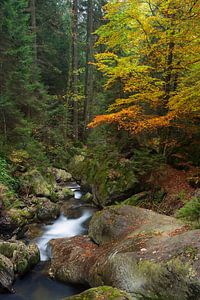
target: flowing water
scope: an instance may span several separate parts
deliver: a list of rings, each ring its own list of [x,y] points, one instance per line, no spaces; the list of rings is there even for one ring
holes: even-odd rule
[[[40,250],[41,262],[34,270],[27,274],[22,278],[17,279],[14,285],[14,289],[16,290],[16,294],[11,295],[9,294],[0,295],[0,300],[59,300],[72,295],[79,293],[85,289],[83,286],[76,286],[69,284],[68,285],[60,283],[49,278],[46,271],[49,258],[50,258],[50,252],[48,247],[48,243],[51,239],[69,237],[84,234],[86,231],[84,224],[91,216],[91,209],[83,209],[82,214],[79,218],[75,219],[70,219],[63,215],[62,213],[59,218],[50,225],[44,225],[42,228],[42,232],[41,236],[35,239],[34,241],[38,246]],[[79,186],[75,184],[68,186],[70,188],[74,191],[74,195],[78,202],[82,195]]]
[[[81,225],[92,215],[89,211],[85,211],[81,217],[77,219],[70,219],[66,218],[62,213],[60,216],[52,225],[48,225],[44,227],[44,231],[42,236],[35,240],[35,241],[38,246],[40,250],[40,253],[41,261],[45,261],[49,260],[50,253],[48,247],[48,243],[50,240],[58,238],[71,237],[81,234],[85,232],[85,228]]]

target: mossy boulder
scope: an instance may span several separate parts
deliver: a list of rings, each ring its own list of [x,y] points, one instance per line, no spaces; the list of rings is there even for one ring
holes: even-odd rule
[[[58,204],[52,202],[47,198],[37,198],[37,210],[36,214],[39,221],[48,221],[54,219],[55,219],[59,216],[60,212],[60,208]]]
[[[113,206],[96,213],[93,217],[90,223],[89,236],[83,236],[66,239],[59,239],[51,242],[52,254],[51,270],[55,278],[62,281],[67,282],[87,284],[92,287],[102,286],[106,285],[115,287],[125,291],[131,294],[132,299],[173,300],[200,299],[200,230],[189,230],[188,226],[182,222],[174,218],[158,214],[149,210],[131,206]]]
[[[28,222],[34,218],[34,213],[31,209],[27,208],[21,209],[15,209],[13,208],[8,211],[8,214],[13,222],[20,228],[21,226],[21,228],[27,224]]]
[[[16,242],[12,242],[0,241],[0,254],[1,254],[7,257],[8,258],[12,258],[13,256],[14,251],[17,250],[18,246]]]
[[[13,265],[14,272],[19,275],[23,275],[36,265],[40,260],[40,255],[39,250],[36,244],[33,243],[26,246],[23,242],[19,241],[10,241],[4,242],[6,241],[0,241],[0,254],[7,258],[8,258],[12,261]]]
[[[107,286],[101,286],[103,287],[93,288],[88,290],[82,293],[81,294],[66,298],[66,300],[130,300],[132,299],[131,296],[127,293],[116,288],[111,287]]]
[[[13,261],[16,274],[23,275],[27,272],[33,267],[40,261],[40,255],[39,250],[36,244],[31,244],[27,246],[24,245],[26,244],[20,243],[19,243],[17,248],[13,253]]]
[[[127,235],[127,232],[131,232],[135,235],[142,233],[157,234],[167,233],[173,231],[178,230],[184,227],[185,225],[184,223],[174,218],[159,214],[149,210],[131,206],[127,205],[115,205],[98,212],[94,215],[90,223],[89,230],[89,236],[98,244],[102,244],[120,239]]]
[[[53,187],[47,180],[37,169],[33,169],[23,174],[20,179],[21,179],[21,184],[22,190],[28,194],[33,194],[37,196],[41,196],[50,197],[52,192]]]
[[[14,280],[14,268],[13,264],[10,259],[9,259],[1,254],[0,255],[0,290],[7,289],[5,290],[12,291],[12,284]]]
[[[73,179],[71,174],[65,170],[64,169],[52,168],[52,170],[51,171],[55,178],[56,182],[60,184],[64,184],[69,182],[73,180],[71,179]]]

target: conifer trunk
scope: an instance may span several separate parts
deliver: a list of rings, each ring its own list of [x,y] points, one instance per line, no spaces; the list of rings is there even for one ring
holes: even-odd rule
[[[73,101],[73,132],[75,140],[78,140],[78,105],[77,101],[78,87],[78,27],[78,2],[77,0],[73,0],[72,11],[72,81]]]
[[[93,50],[92,52],[93,46],[93,38],[92,34],[93,30],[93,0],[88,0],[87,15],[87,37],[86,58],[86,63],[85,84],[85,91],[84,112],[84,138],[86,134],[87,124],[89,123],[91,116],[93,97],[93,67],[90,63],[92,60]]]

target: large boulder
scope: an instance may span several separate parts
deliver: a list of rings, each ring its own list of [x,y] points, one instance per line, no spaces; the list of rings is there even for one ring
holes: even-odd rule
[[[72,296],[73,297],[69,297],[65,300],[87,300],[85,299],[92,300],[130,300],[132,299],[130,295],[125,292],[115,288],[107,286],[101,286],[103,287],[93,288],[88,290],[78,295]]]
[[[89,231],[89,235],[93,241],[98,244],[103,244],[108,242],[115,241],[121,239],[129,234],[138,235],[143,233],[153,235],[157,235],[168,234],[173,231],[178,230],[185,227],[185,224],[178,220],[174,218],[159,214],[149,210],[143,209],[138,207],[134,207],[126,205],[122,206],[111,206],[108,208],[98,212],[94,215],[90,223]]]
[[[52,249],[52,253],[53,257],[52,261],[51,270],[54,274],[55,278],[63,282],[68,282],[84,284],[88,284],[88,279],[87,275],[89,274],[89,270],[91,266],[95,261],[94,256],[97,251],[98,246],[91,242],[89,238],[85,236],[78,236],[73,238],[67,239],[57,239],[50,241],[50,245]],[[87,276],[83,276],[84,273]]]
[[[189,230],[185,224],[174,218],[161,215],[148,210],[130,206],[112,206],[94,215],[90,224],[89,233],[90,238],[86,236],[55,240],[51,242],[52,252],[52,260],[51,267],[53,275],[59,280],[66,282],[81,283],[88,284],[92,287],[107,285],[121,289],[131,294],[132,299],[157,299],[164,300],[169,299],[173,300],[200,299],[200,230]]]
[[[37,169],[34,169],[25,173],[21,176],[21,186],[24,192],[28,193],[26,194],[31,194],[31,193],[37,196],[51,197],[53,187],[47,181],[44,177]]]

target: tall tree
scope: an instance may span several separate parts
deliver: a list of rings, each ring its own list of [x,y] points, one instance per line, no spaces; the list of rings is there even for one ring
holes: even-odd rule
[[[105,8],[107,13],[106,17],[107,23],[100,28],[97,32],[99,36],[98,44],[104,46],[106,50],[96,55],[97,65],[98,69],[107,77],[106,88],[109,88],[117,82],[121,84],[123,88],[124,97],[117,99],[115,103],[109,107],[110,114],[97,116],[90,125],[92,127],[105,122],[118,124],[118,127],[129,131],[135,134],[145,131],[149,131],[161,127],[179,124],[186,118],[195,118],[199,116],[200,111],[199,100],[200,68],[199,45],[200,38],[199,33],[199,20],[200,10],[198,1],[192,0],[188,0],[184,2],[181,0],[159,1],[155,0],[147,1],[134,0],[118,1],[109,2]],[[191,84],[191,77],[195,83]]]
[[[73,131],[75,140],[78,140],[78,104],[77,100],[78,92],[78,0],[73,0],[72,9],[72,82],[73,102]]]
[[[93,12],[94,7],[93,6],[93,0],[88,0],[87,9],[87,31],[86,52],[86,62],[85,83],[85,91],[84,112],[84,134],[91,117],[92,106],[93,98],[93,67],[91,63],[93,59],[93,38],[92,34],[94,29],[93,22],[94,22],[93,17],[94,13]]]

